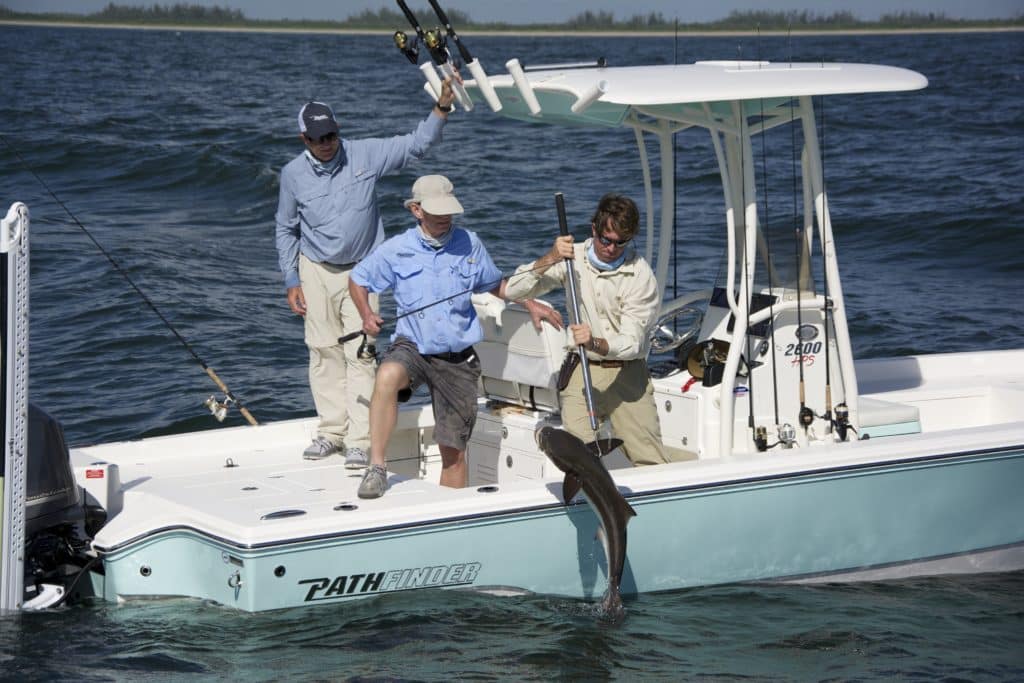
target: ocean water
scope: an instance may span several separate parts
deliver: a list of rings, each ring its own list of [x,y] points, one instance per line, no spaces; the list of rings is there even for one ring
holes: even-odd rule
[[[261,422],[312,415],[300,321],[287,310],[273,242],[278,169],[300,150],[294,118],[301,103],[314,97],[333,103],[347,137],[408,132],[429,109],[420,74],[395,51],[388,37],[0,27],[0,201],[25,201],[32,211],[31,398],[62,420],[69,442],[82,444],[218,427],[200,404],[216,387],[77,225],[85,226]],[[0,618],[0,678],[12,680],[117,680],[207,678],[267,680],[605,680],[1024,680],[1024,577],[1021,573],[830,586],[738,585],[629,598],[626,621],[616,627],[600,621],[589,603],[538,596],[506,597],[452,592],[384,597],[353,605],[252,616],[187,599],[80,605],[49,613]],[[1024,336],[1024,116],[1024,38],[1014,33],[889,36],[616,38],[472,37],[469,45],[492,72],[514,55],[531,64],[606,58],[613,65],[738,58],[877,62],[915,69],[931,80],[926,91],[831,98],[825,101],[826,174],[855,351],[859,357],[1020,347]],[[501,120],[481,107],[452,117],[440,148],[378,186],[387,230],[394,233],[410,223],[400,201],[418,174],[448,174],[467,210],[462,224],[480,233],[503,272],[547,249],[557,230],[553,193],[562,192],[578,236],[598,196],[613,189],[642,199],[642,179],[631,132],[556,128]],[[709,137],[693,132],[678,135],[679,219],[678,276],[680,291],[707,287],[719,266],[721,198]],[[783,213],[792,202],[788,185],[770,188]],[[75,215],[72,220],[42,183]]]

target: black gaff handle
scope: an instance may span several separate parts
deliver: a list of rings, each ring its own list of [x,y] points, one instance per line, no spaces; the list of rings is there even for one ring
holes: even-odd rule
[[[439,20],[445,28],[448,35],[453,41],[458,49],[463,60],[467,65],[474,60],[469,50],[464,45],[452,26],[446,14],[440,6],[437,0],[429,0],[430,5],[434,10]]]
[[[562,192],[555,193],[556,208],[558,216],[560,236],[568,236],[569,234],[567,219],[564,202],[564,196]]]
[[[577,348],[583,375],[584,393],[591,429],[596,433],[598,429],[598,424],[594,407],[592,383],[588,359],[584,345],[580,344]],[[580,320],[579,307],[579,301],[576,288],[573,258],[566,258],[568,299],[569,299],[569,312],[572,324],[579,324]],[[558,215],[560,235],[566,237],[569,233],[563,194],[559,192],[555,194],[556,208]]]

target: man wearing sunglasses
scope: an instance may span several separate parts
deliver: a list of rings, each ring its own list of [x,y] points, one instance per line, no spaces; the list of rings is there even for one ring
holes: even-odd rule
[[[276,244],[290,308],[296,314],[304,317],[304,338],[309,350],[309,383],[319,418],[317,435],[303,453],[304,459],[317,460],[339,453],[344,454],[347,468],[365,467],[369,445],[368,410],[374,382],[375,356],[373,346],[340,345],[337,338],[362,327],[362,320],[349,295],[348,280],[353,267],[385,239],[375,191],[377,182],[384,174],[401,169],[424,154],[442,139],[442,131],[454,98],[450,79],[445,80],[439,97],[430,114],[409,134],[391,137],[353,140],[340,138],[338,124],[330,105],[312,100],[301,107],[298,116],[299,136],[306,150],[283,167],[280,177],[279,202],[276,214]],[[378,305],[375,296],[371,303],[376,311]]]
[[[609,193],[601,198],[591,221],[592,236],[581,244],[575,244],[571,235],[557,237],[550,251],[535,262],[519,267],[509,279],[505,292],[506,298],[519,299],[537,297],[564,285],[567,275],[566,260],[572,258],[579,298],[580,322],[570,327],[573,347],[585,346],[590,367],[595,411],[599,419],[610,418],[614,436],[623,439],[626,455],[635,466],[668,462],[670,456],[663,446],[652,385],[646,363],[649,346],[649,333],[655,322],[659,307],[657,283],[652,269],[630,244],[639,229],[639,212],[634,202],[625,196]],[[594,439],[584,395],[582,372],[574,370],[560,396],[563,427],[586,442]]]

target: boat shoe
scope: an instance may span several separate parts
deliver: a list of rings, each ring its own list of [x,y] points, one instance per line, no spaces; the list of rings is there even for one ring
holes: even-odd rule
[[[336,445],[324,437],[318,436],[312,442],[303,452],[303,458],[307,460],[319,460],[343,451],[344,447]]]
[[[369,461],[368,455],[364,449],[356,447],[351,447],[345,449],[345,467],[348,469],[360,469],[366,467]]]
[[[387,472],[385,467],[378,465],[370,465],[366,470],[363,479],[358,488],[358,497],[365,499],[377,498],[383,496],[387,488]]]

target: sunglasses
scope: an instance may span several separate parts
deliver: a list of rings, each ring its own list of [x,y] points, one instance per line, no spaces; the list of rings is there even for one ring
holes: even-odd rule
[[[317,140],[308,135],[304,135],[305,139],[310,143],[318,143],[322,144],[326,142],[331,142],[335,140],[338,136],[336,132],[331,132],[322,136],[320,136]]]
[[[602,234],[597,234],[596,236],[598,240],[602,245],[607,246],[615,245],[617,247],[621,248],[627,245],[633,238],[629,238],[621,240],[614,240],[607,238]]]

